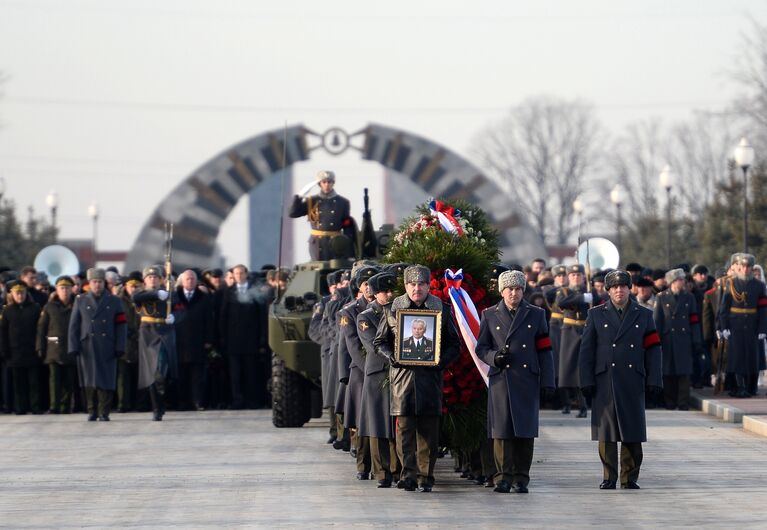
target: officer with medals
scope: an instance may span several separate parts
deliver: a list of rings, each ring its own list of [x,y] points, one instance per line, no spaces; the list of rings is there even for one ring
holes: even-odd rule
[[[645,392],[657,395],[662,392],[662,355],[660,338],[656,330],[652,312],[630,298],[631,277],[626,271],[616,270],[605,275],[605,286],[610,298],[608,302],[590,310],[582,337],[579,358],[579,372],[582,394],[592,398],[592,440],[599,441],[599,455],[603,465],[603,480],[598,488],[606,490],[615,489],[619,477],[622,489],[639,489],[638,479],[643,456],[642,443],[646,441]],[[620,475],[617,443],[621,441],[620,462]]]
[[[731,265],[735,276],[726,284],[719,309],[719,327],[722,336],[727,342],[727,372],[733,374],[736,386],[731,393],[734,397],[747,398],[755,394],[755,385],[758,375],[758,365],[760,342],[767,337],[767,298],[763,284],[753,277],[754,255],[736,252],[731,259]]]
[[[346,236],[352,244],[355,240],[355,226],[350,214],[350,201],[334,192],[335,176],[333,171],[323,170],[317,173],[317,181],[320,187],[320,193],[304,199],[296,194],[288,215],[292,218],[308,217],[311,227],[309,246],[310,253],[312,260],[328,260],[336,257],[331,244],[333,238],[340,236]]]
[[[139,372],[138,389],[149,388],[153,412],[153,421],[161,421],[165,412],[165,393],[169,380],[176,380],[178,376],[177,358],[174,327],[175,317],[173,311],[182,309],[175,293],[162,289],[163,271],[161,266],[149,266],[143,270],[144,288],[136,291],[133,296],[133,301],[141,321],[139,329]],[[171,311],[169,314],[167,301],[171,296]]]
[[[488,410],[488,437],[492,438],[496,468],[494,491],[500,493],[527,493],[535,439],[538,435],[540,394],[542,387],[549,396],[554,394],[554,366],[545,312],[522,299],[526,284],[525,275],[518,271],[506,271],[499,277],[498,288],[503,298],[497,305],[483,311],[476,351],[479,358],[492,367],[489,373]]]

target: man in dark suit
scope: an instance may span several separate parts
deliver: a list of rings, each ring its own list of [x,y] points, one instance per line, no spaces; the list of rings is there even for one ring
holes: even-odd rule
[[[610,301],[589,311],[581,343],[579,359],[579,371],[581,390],[585,396],[592,398],[592,440],[599,440],[599,453],[603,466],[603,480],[599,489],[615,489],[618,478],[618,454],[617,443],[621,441],[620,471],[621,489],[639,489],[637,482],[643,457],[642,442],[646,441],[645,392],[659,395],[662,391],[662,363],[661,340],[656,330],[652,312],[630,298],[631,276],[625,271],[615,270],[606,275],[605,284]]]
[[[411,330],[412,328],[412,335],[404,340],[402,345],[401,356],[410,360],[424,360],[429,359],[433,356],[434,350],[433,341],[427,337],[424,336],[427,330],[427,325],[424,319],[417,318],[412,321]]]
[[[492,367],[489,373],[488,412],[488,437],[492,439],[496,466],[495,493],[509,493],[512,489],[517,493],[527,493],[535,439],[538,435],[540,394],[543,387],[548,398],[554,394],[554,366],[545,311],[532,305],[522,298],[527,283],[525,276],[521,271],[506,271],[499,277],[498,287],[504,299],[495,306],[487,309],[482,314],[476,352],[479,358]]]

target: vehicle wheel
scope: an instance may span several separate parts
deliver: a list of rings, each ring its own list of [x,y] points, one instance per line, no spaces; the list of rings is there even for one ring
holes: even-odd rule
[[[309,384],[301,375],[285,367],[284,361],[273,353],[272,360],[272,389],[272,413],[274,426],[279,428],[286,427],[302,427],[311,417],[311,398]]]

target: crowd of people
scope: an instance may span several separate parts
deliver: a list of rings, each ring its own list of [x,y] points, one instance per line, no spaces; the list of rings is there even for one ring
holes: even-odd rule
[[[527,491],[540,407],[559,408],[564,415],[577,408],[577,417],[587,418],[591,407],[592,438],[597,441],[605,477],[599,489],[636,489],[646,432],[645,408],[689,409],[691,389],[720,384],[734,397],[745,398],[756,395],[759,371],[765,368],[764,344],[767,337],[767,298],[763,273],[751,254],[734,253],[727,266],[710,274],[707,266],[682,264],[669,270],[649,269],[632,262],[623,270],[589,271],[581,264],[547,266],[544,260],[534,260],[528,267],[497,265],[491,273],[500,301],[482,313],[476,353],[489,367],[487,438],[480,448],[465,454],[453,452],[460,475],[502,493]],[[376,479],[379,488],[396,487],[409,491],[432,491],[434,462],[440,453],[439,436],[443,371],[457,355],[459,344],[450,309],[429,293],[430,272],[423,266],[402,264],[383,265],[363,261],[350,270],[327,275],[330,293],[316,305],[309,334],[322,348],[323,405],[331,410],[330,444],[355,456],[358,480]],[[413,309],[443,311],[439,362],[431,366],[406,364],[396,352],[398,312]],[[394,299],[393,292],[401,280],[406,293]]]
[[[269,267],[251,274],[243,264],[227,270],[187,270],[174,277],[169,293],[164,268],[154,266],[122,276],[114,269],[91,269],[78,275],[58,277],[52,282],[29,265],[18,272],[6,269],[0,272],[1,315],[0,320],[0,404],[4,413],[63,414],[86,411],[90,420],[108,420],[110,412],[153,411],[153,419],[161,419],[166,407],[181,410],[264,408],[270,406],[269,383],[271,356],[267,342],[267,313],[278,287],[284,289],[289,273]]]

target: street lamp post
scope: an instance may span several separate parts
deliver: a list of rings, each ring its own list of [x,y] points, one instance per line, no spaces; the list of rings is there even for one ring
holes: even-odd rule
[[[619,257],[622,251],[622,241],[621,232],[622,226],[621,207],[624,200],[624,192],[623,188],[620,184],[616,184],[610,193],[610,199],[616,207],[616,245],[618,249]]]
[[[88,215],[92,218],[93,236],[92,243],[93,265],[95,267],[97,263],[97,225],[99,214],[99,209],[97,203],[94,202],[89,205],[88,210]]]
[[[672,229],[671,225],[672,211],[671,191],[673,180],[673,171],[670,165],[665,165],[659,176],[659,180],[660,186],[666,190],[667,208],[666,225],[667,223],[666,238],[666,251],[667,267],[671,268],[671,233]]]
[[[743,224],[744,252],[748,254],[748,185],[747,176],[748,170],[754,159],[754,149],[744,136],[734,150],[734,155],[737,165],[742,169],[744,181],[744,186],[743,195],[744,199]]]
[[[50,210],[51,216],[51,225],[53,229],[55,234],[56,225],[56,221],[58,202],[58,195],[55,190],[51,190],[46,197],[46,203]]]

